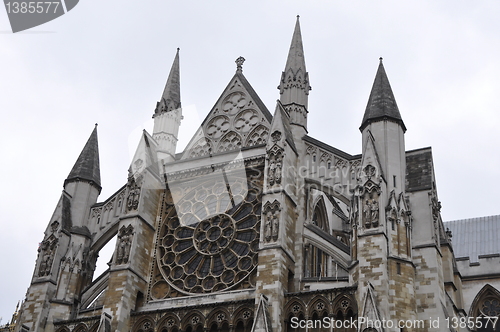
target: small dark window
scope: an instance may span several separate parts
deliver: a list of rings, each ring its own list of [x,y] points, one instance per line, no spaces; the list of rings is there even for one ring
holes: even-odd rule
[[[394,174],[393,179],[393,186],[396,187],[396,177]]]
[[[316,162],[316,155],[313,155],[313,162]]]
[[[331,169],[331,163],[332,162],[328,161],[327,166],[328,169]]]
[[[399,263],[398,262],[396,266],[397,270],[397,274],[400,275],[401,273],[401,264]]]

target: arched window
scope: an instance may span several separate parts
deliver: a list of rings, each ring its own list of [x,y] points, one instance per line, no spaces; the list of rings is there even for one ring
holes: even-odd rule
[[[285,319],[284,324],[285,329],[283,330],[286,332],[304,332],[306,331],[305,327],[305,323],[304,308],[302,304],[298,302],[294,302],[289,305],[287,310],[288,314]],[[302,325],[299,323],[302,322]]]
[[[477,328],[477,332],[491,332],[500,331],[500,324],[495,324],[500,317],[500,292],[490,285],[485,285],[478,293],[472,303],[471,308],[470,316],[476,323],[476,319],[481,322],[481,326]]]
[[[326,232],[330,234],[329,230],[328,217],[327,211],[325,205],[323,198],[320,198],[315,207],[312,219],[313,224],[317,226]]]

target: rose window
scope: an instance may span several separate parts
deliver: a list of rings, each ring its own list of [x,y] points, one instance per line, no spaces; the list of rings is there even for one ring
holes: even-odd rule
[[[233,288],[246,280],[252,283],[250,274],[256,269],[259,235],[261,206],[259,185],[246,179],[231,177],[229,173],[226,179],[208,181],[199,185],[187,193],[166,216],[160,232],[158,260],[160,271],[167,283],[176,291],[184,293],[205,293],[221,291]]]
[[[500,302],[496,299],[491,299],[491,298],[485,300],[482,306],[481,311],[485,316],[491,316],[489,317],[495,316],[499,316],[500,314]]]

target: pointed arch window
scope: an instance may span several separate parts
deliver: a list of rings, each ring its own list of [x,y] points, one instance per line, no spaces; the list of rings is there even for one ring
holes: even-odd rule
[[[500,324],[497,323],[500,317],[500,292],[490,285],[486,285],[476,296],[472,304],[470,315],[476,322],[476,318],[480,327],[477,328],[477,332],[493,332],[500,331]]]
[[[330,234],[329,229],[328,216],[325,204],[323,198],[320,198],[315,207],[312,219],[313,224],[317,226],[326,232]]]

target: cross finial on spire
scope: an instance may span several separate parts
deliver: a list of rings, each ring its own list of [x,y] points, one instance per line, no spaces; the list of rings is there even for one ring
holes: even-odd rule
[[[245,60],[246,59],[245,58],[241,57],[241,56],[237,58],[235,62],[237,65],[237,72],[242,72],[242,66]]]

